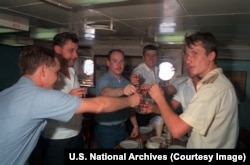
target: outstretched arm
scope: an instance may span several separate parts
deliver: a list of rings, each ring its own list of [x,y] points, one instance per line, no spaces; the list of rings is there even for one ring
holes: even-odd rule
[[[154,99],[158,106],[165,123],[171,132],[174,138],[179,138],[186,134],[190,129],[191,131],[191,127],[178,116],[171,108],[167,102],[164,96],[161,91],[161,89],[158,84],[157,85],[156,83],[152,85],[149,91],[150,96]]]
[[[77,109],[76,113],[99,113],[112,112],[123,109],[129,107],[135,107],[139,105],[141,99],[141,95],[137,94],[135,94],[130,96],[121,98],[111,97],[100,96],[93,98],[83,98],[79,108]]]

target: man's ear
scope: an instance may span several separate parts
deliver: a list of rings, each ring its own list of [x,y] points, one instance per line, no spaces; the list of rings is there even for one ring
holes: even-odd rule
[[[43,65],[40,66],[40,73],[42,77],[45,77],[46,76],[47,66],[43,64]]]
[[[61,47],[57,45],[56,44],[53,48],[55,52],[55,53],[60,54],[62,53],[60,53],[61,51]]]
[[[106,64],[109,68],[110,64],[110,61],[108,60],[107,59]]]
[[[216,56],[214,51],[213,51],[209,53],[209,57],[208,55],[210,61],[214,61],[215,60],[215,56]]]

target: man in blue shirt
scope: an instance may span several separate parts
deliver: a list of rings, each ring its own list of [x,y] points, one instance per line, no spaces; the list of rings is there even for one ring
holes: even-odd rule
[[[122,98],[102,97],[90,98],[82,99],[59,91],[53,90],[53,87],[58,80],[58,73],[60,69],[60,57],[55,55],[52,50],[45,47],[37,46],[33,45],[24,49],[19,58],[19,65],[22,76],[16,84],[0,92],[0,140],[0,162],[5,165],[16,164],[25,164],[34,148],[45,125],[47,119],[53,119],[67,122],[74,114],[85,113],[94,113],[111,112],[128,107],[135,107],[139,105],[141,97],[137,94]]]
[[[112,148],[127,137],[129,136],[126,126],[126,122],[129,118],[133,126],[131,133],[132,138],[138,136],[138,127],[136,119],[135,112],[128,108],[119,111],[96,115],[95,137],[96,137],[98,148]],[[96,95],[116,97],[122,97],[130,95],[136,92],[136,87],[133,85],[124,77],[122,75],[125,65],[124,52],[119,49],[114,49],[109,51],[107,60],[108,72],[101,76],[97,81],[96,91]]]

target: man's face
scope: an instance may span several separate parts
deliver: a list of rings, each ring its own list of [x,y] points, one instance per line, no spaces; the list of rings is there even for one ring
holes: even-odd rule
[[[210,58],[211,54],[210,52],[208,55],[200,42],[198,42],[196,43],[190,47],[185,47],[184,59],[184,63],[185,67],[186,68],[189,75],[194,76],[204,77],[210,70],[209,71],[209,67],[213,61],[213,58]]]
[[[124,69],[125,63],[124,57],[120,52],[116,52],[116,51],[112,53],[109,60],[107,61],[107,65],[109,68],[109,72],[110,70],[112,74],[116,76],[120,76],[122,73]]]
[[[143,56],[144,61],[149,68],[153,69],[156,65],[158,57],[157,52],[158,51],[152,50],[147,50]]]
[[[65,43],[62,47],[58,46],[55,46],[58,48],[55,48],[55,52],[58,54],[62,55],[65,66],[66,64],[68,68],[69,67],[73,66],[78,56],[78,44],[74,43],[70,40],[66,42],[66,45]]]

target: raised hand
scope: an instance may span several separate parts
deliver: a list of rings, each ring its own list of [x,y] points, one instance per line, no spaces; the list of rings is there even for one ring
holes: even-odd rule
[[[85,87],[80,87],[82,88],[76,88],[71,90],[69,93],[69,94],[80,98],[84,97],[82,96],[87,94],[87,90],[89,90]]]
[[[151,98],[153,98],[156,102],[157,98],[164,97],[164,92],[157,83],[153,83],[149,89],[148,92],[150,94]]]
[[[137,89],[134,85],[130,84],[129,84],[125,86],[123,90],[123,94],[127,95],[128,96],[132,94],[137,93]]]
[[[131,84],[135,86],[137,89],[138,91],[139,89],[141,84],[140,83],[140,75],[136,74],[132,73],[134,74],[131,74],[130,79]]]

